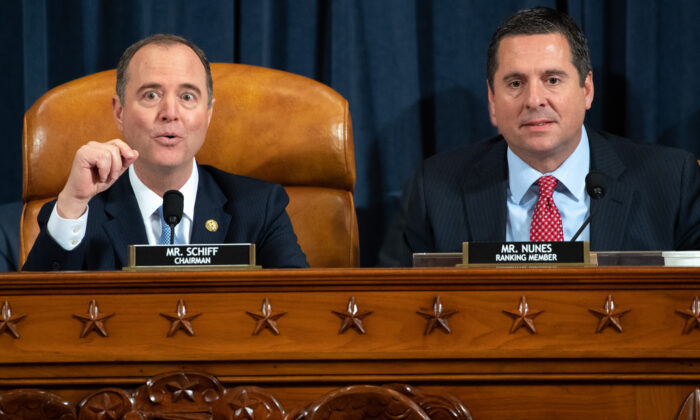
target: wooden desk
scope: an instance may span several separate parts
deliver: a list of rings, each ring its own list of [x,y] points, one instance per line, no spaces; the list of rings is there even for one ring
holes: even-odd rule
[[[700,268],[616,267],[610,268],[516,269],[351,269],[268,270],[240,272],[164,272],[20,273],[0,276],[0,324],[0,412],[21,390],[40,389],[77,412],[79,404],[97,389],[108,388],[135,401],[133,392],[150,378],[171,371],[207,372],[228,391],[242,385],[262,387],[261,393],[280,407],[279,417],[319,402],[324,394],[348,385],[410,384],[427,395],[452,396],[472,413],[473,419],[647,419],[696,418],[700,378],[700,303],[693,303],[700,294]],[[82,321],[78,316],[90,319],[90,302],[94,301],[92,318],[101,319],[106,337],[100,334],[99,322]],[[357,305],[355,318],[334,313],[347,313],[352,297]],[[266,299],[270,303],[268,323],[259,320]],[[237,418],[260,417],[262,411],[240,411]],[[443,316],[431,319],[438,297],[442,304]],[[104,412],[100,415],[81,412],[81,418],[114,418]],[[529,312],[524,318],[518,316],[525,301]],[[349,329],[338,333],[345,318]],[[168,388],[182,397],[192,395]]]

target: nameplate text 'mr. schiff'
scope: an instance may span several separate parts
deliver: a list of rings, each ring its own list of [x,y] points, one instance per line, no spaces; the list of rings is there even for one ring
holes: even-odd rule
[[[209,269],[244,268],[255,268],[255,244],[208,244],[186,245],[130,245],[129,250],[129,269],[182,269],[205,268]]]

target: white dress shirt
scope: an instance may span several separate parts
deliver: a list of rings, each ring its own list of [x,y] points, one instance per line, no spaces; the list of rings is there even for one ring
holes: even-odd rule
[[[136,174],[133,165],[128,170],[128,176],[138,204],[148,240],[148,244],[152,245],[157,244],[161,235],[161,228],[160,217],[157,211],[162,204],[163,199],[143,184]],[[65,219],[58,215],[55,205],[47,225],[49,235],[64,249],[70,251],[80,244],[85,234],[89,211],[89,207],[79,219]],[[193,167],[191,175],[183,186],[179,190],[184,196],[183,218],[174,230],[179,243],[188,244],[190,242],[195,202],[199,179],[196,161],[193,158]]]
[[[590,153],[588,137],[584,126],[582,129],[582,135],[578,146],[562,165],[553,172],[544,174],[532,168],[523,161],[508,148],[507,157],[509,179],[507,195],[507,210],[506,241],[529,241],[531,223],[535,205],[538,197],[539,189],[536,182],[541,176],[550,175],[554,176],[558,181],[553,194],[553,199],[562,219],[564,241],[570,240],[583,223],[588,214],[590,206],[590,198],[585,190],[585,178],[590,168]],[[586,241],[590,239],[590,230],[588,225],[576,241]]]

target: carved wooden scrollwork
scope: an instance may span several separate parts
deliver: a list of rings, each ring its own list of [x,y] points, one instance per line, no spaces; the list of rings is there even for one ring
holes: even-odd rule
[[[117,420],[123,418],[132,411],[133,404],[128,394],[124,390],[113,388],[98,391],[89,395],[82,400],[78,406],[78,420]],[[136,419],[142,418],[132,416],[129,418]]]
[[[241,386],[226,391],[224,396],[214,404],[214,415],[213,420],[249,419],[283,420],[286,416],[285,410],[277,400],[270,394],[262,388],[251,386]]]
[[[5,420],[76,420],[75,409],[66,401],[60,397],[51,393],[38,390],[29,389],[27,390],[17,390],[4,393],[0,393],[0,419]]]
[[[696,389],[688,395],[680,409],[678,414],[676,420],[700,420],[700,389]]]
[[[224,395],[224,388],[214,376],[203,373],[195,372],[177,372],[163,374],[152,378],[143,386],[138,389],[134,395],[134,411],[147,414],[156,418],[201,419],[211,419],[213,414],[212,405]]]
[[[386,419],[429,420],[430,418],[416,402],[398,392],[388,388],[368,385],[357,385],[342,388],[334,391],[321,398],[318,402],[309,406],[290,417],[294,420],[323,420],[339,418],[350,419]]]
[[[337,418],[352,419],[439,419],[472,420],[470,413],[457,398],[447,395],[428,395],[411,386],[403,384],[393,384],[382,386],[356,385],[338,389],[327,394],[305,408],[289,414],[273,395],[264,389],[253,386],[241,386],[226,390],[214,376],[200,372],[179,372],[161,374],[150,379],[133,393],[119,388],[106,388],[91,393],[82,399],[76,409],[67,401],[58,395],[38,390],[14,390],[0,393],[0,420],[145,420],[168,419],[191,420],[236,420],[240,419],[291,420],[313,420]]]
[[[473,419],[468,409],[464,406],[460,400],[451,395],[432,395],[426,394],[411,385],[403,384],[389,384],[383,386],[401,393],[419,405],[424,412],[432,419],[446,420],[450,419],[469,420]]]

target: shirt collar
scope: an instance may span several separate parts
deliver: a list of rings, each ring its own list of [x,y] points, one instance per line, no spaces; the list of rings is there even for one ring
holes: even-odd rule
[[[509,173],[509,189],[514,203],[521,203],[527,199],[526,194],[539,177],[546,175],[552,175],[558,179],[556,191],[566,194],[575,201],[585,200],[585,176],[589,173],[590,163],[590,151],[588,138],[585,126],[582,126],[581,139],[575,150],[556,170],[551,173],[544,174],[532,168],[508,148],[507,153],[507,161]]]
[[[138,203],[142,218],[146,220],[162,205],[163,199],[150,189],[138,178],[132,164],[128,171],[131,184]],[[193,158],[193,167],[191,175],[183,186],[178,190],[183,193],[184,199],[183,216],[193,220],[195,202],[198,185],[198,168],[195,160]]]

